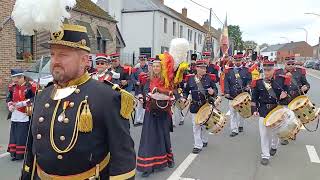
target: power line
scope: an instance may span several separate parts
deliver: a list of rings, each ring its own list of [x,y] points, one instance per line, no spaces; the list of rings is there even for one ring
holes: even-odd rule
[[[196,2],[193,0],[188,0],[195,4],[205,9],[210,11],[211,10],[213,16],[223,25],[224,24],[219,18],[213,10],[204,6],[204,5],[199,4],[201,3]]]

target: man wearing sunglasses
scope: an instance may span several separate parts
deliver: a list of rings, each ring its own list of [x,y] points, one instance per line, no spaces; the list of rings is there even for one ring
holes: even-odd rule
[[[112,53],[114,54],[110,54],[110,56],[112,64],[112,68],[114,71],[114,72],[119,74],[121,76],[118,79],[114,78],[113,79],[113,83],[117,84],[122,88],[124,89],[128,87],[129,79],[130,81],[130,69],[121,65],[120,64],[120,54],[118,53]]]
[[[109,69],[110,69],[111,65],[110,66],[110,61],[105,54],[97,54],[96,57],[96,67],[97,71],[92,76],[92,78],[101,82],[103,82],[105,80],[111,81],[112,79],[112,74]]]
[[[304,68],[296,66],[296,62],[294,57],[288,57],[284,60],[286,60],[285,68],[283,72],[286,76],[290,76],[292,81],[291,80],[291,84],[288,88],[288,92],[289,96],[287,99],[287,104],[288,104],[295,98],[301,95],[303,95],[307,93],[310,88],[310,84],[308,82],[306,78],[306,71]],[[281,143],[281,145],[286,145],[290,142],[286,140],[282,140]]]
[[[242,92],[246,92],[250,91],[250,86],[252,78],[251,74],[249,71],[249,69],[242,64],[243,58],[243,53],[239,52],[241,53],[237,53],[234,57],[233,66],[225,69],[224,86],[224,90],[225,98],[232,100],[238,95],[242,93]],[[230,122],[231,128],[232,133],[231,131],[230,137],[234,137],[238,135],[239,132],[243,132],[243,126],[244,120],[240,115],[231,105],[231,100],[230,102],[230,108],[231,124]]]
[[[264,120],[268,113],[270,112],[280,104],[285,106],[288,95],[287,91],[290,84],[290,77],[282,75],[276,75],[274,67],[275,63],[273,61],[265,60],[263,64],[264,79],[260,78],[252,81],[252,109],[254,116],[259,117],[259,129],[261,141],[261,165],[268,165],[269,163],[270,156],[275,156],[279,142],[279,138],[272,131],[272,129],[268,129],[264,124]]]

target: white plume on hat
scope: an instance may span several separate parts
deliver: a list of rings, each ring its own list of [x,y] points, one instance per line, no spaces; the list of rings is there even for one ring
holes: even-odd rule
[[[11,16],[15,23],[15,26],[20,30],[23,35],[34,35],[34,30],[38,31],[43,30],[54,32],[60,31],[63,24],[64,18],[70,18],[70,14],[65,7],[73,8],[76,4],[76,0],[16,0],[16,2]]]
[[[176,70],[178,68],[179,64],[183,62],[183,61],[187,61],[187,57],[189,49],[189,44],[188,40],[187,40],[183,38],[176,38],[172,40],[170,45],[169,54],[173,57],[174,61],[174,69]]]

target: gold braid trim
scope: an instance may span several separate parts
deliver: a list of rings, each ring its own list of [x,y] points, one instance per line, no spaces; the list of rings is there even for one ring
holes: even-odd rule
[[[122,117],[128,120],[131,118],[131,115],[133,112],[134,111],[136,102],[135,101],[135,97],[130,93],[122,89],[120,90],[121,98],[121,106],[120,113]]]

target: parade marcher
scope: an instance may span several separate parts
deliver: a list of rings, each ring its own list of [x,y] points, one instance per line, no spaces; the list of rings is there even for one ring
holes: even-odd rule
[[[139,81],[139,76],[147,75],[148,71],[147,57],[144,55],[140,55],[139,58],[139,63],[140,63],[139,67],[134,68],[131,77],[132,77],[131,80],[134,85],[135,95],[139,100],[136,107],[134,125],[137,126],[142,125],[144,116],[145,109],[143,109],[143,96],[142,94],[138,94],[140,93],[142,88],[143,88],[143,84],[142,83],[140,79]]]
[[[134,148],[134,144],[127,126],[128,120],[123,117],[124,112],[121,104],[126,104],[120,93],[112,89],[110,85],[93,80],[89,75],[85,68],[90,50],[90,43],[86,28],[82,26],[76,25],[64,24],[60,32],[51,34],[51,38],[48,43],[51,53],[51,72],[54,80],[54,84],[42,90],[36,97],[34,104],[34,108],[31,129],[28,139],[27,148],[27,153],[23,167],[22,180],[47,179],[75,179],[79,180],[94,179],[108,180],[109,179],[134,179],[135,173],[136,160]]]
[[[96,57],[96,69],[97,69],[96,73],[94,73],[92,74],[92,78],[101,82],[106,81],[104,80],[111,81],[112,79],[113,74],[110,70],[111,66],[110,61],[105,54],[97,54]]]
[[[284,71],[284,75],[291,77],[291,83],[289,87],[288,88],[288,92],[289,98],[287,98],[287,105],[295,98],[301,95],[303,95],[307,93],[310,88],[310,84],[308,82],[306,78],[306,71],[305,69],[301,67],[298,67],[294,64],[296,63],[294,59],[295,58],[286,58],[286,62]],[[287,140],[281,140],[281,145],[286,145],[290,142]]]
[[[30,122],[31,110],[31,104],[35,95],[36,87],[35,83],[31,82],[28,78],[24,76],[22,69],[11,69],[11,76],[13,80],[13,83],[9,85],[9,89],[8,94],[6,100],[9,111],[12,113],[10,118],[11,120],[10,138],[8,147],[8,151],[11,155],[12,161],[18,160],[22,160],[24,156],[26,149],[25,145],[27,140],[28,131]]]
[[[165,102],[166,105],[159,105],[162,107],[160,108],[158,103],[155,99],[151,97],[152,93],[156,90],[163,96],[171,98],[172,87],[173,79],[169,80],[168,78],[167,81],[163,75],[163,71],[169,72],[170,70],[166,69],[165,64],[163,59],[161,60],[157,57],[153,62],[153,66],[150,77],[144,87],[144,92],[147,96],[146,101],[146,108],[142,130],[138,155],[137,160],[137,170],[141,172],[143,177],[148,177],[156,169],[160,169],[165,167],[174,168],[174,160],[171,145],[170,134],[173,130],[172,126],[172,122],[171,105],[172,103],[168,98]]]
[[[208,144],[208,139],[206,130],[204,126],[198,125],[195,122],[195,116],[198,111],[208,100],[213,98],[217,96],[218,90],[215,84],[216,80],[215,74],[207,74],[207,63],[203,60],[197,60],[196,63],[196,74],[191,74],[186,76],[185,83],[186,81],[186,86],[184,90],[184,96],[183,101],[185,102],[191,93],[191,102],[190,109],[191,117],[193,125],[194,143],[193,153],[196,154],[200,153],[203,147],[206,147]]]
[[[93,60],[91,55],[90,54],[88,62],[86,66],[86,68],[89,74],[97,73],[96,72],[96,70],[93,65]]]
[[[270,156],[274,156],[276,154],[279,142],[279,138],[276,134],[272,132],[272,129],[268,129],[264,124],[264,120],[268,113],[275,108],[280,104],[284,105],[286,100],[287,96],[287,88],[290,83],[290,79],[285,76],[281,75],[276,75],[274,68],[275,63],[271,61],[266,60],[263,64],[264,75],[264,79],[260,79],[252,81],[252,96],[253,108],[254,116],[260,116],[259,121],[259,129],[261,142],[261,152],[262,150],[261,158],[262,156],[261,163],[263,165],[268,165]]]
[[[203,60],[205,60],[207,64],[207,73],[211,74],[215,74],[216,76],[216,78],[215,83],[219,82],[219,78],[220,78],[219,74],[220,68],[219,66],[211,62],[212,57],[211,56],[211,52],[203,52]]]
[[[252,80],[251,74],[246,66],[242,66],[243,55],[242,53],[238,53],[238,54],[234,56],[234,63],[233,67],[231,67],[225,68],[224,87],[224,95],[226,99],[232,100],[238,95],[243,92],[249,92],[250,90],[251,78]],[[244,120],[240,115],[231,105],[231,100],[229,104],[230,109],[231,123],[230,122],[231,128],[231,132],[230,136],[233,137],[237,136],[239,132],[243,132],[243,128]]]
[[[115,79],[114,78],[113,83],[117,84],[122,88],[124,89],[128,87],[129,79],[130,81],[129,69],[121,65],[120,64],[120,54],[118,53],[112,53],[114,54],[110,54],[110,56],[112,63],[112,68],[115,73],[119,73],[120,74],[120,78],[119,79]]]

